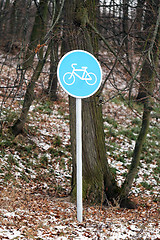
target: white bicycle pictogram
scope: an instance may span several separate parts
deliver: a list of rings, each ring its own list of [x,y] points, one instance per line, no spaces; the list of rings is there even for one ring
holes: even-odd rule
[[[72,72],[66,72],[63,76],[63,80],[66,85],[70,85],[74,84],[76,75],[79,79],[84,80],[85,80],[88,85],[93,85],[97,82],[97,78],[95,74],[91,72],[88,73],[87,70],[88,67],[81,67],[81,69],[76,69],[74,66],[78,64],[75,63],[71,64],[72,69],[73,68]],[[82,76],[78,75],[78,72],[82,72]]]

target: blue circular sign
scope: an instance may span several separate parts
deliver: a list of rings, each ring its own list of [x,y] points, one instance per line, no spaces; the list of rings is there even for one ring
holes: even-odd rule
[[[58,79],[63,89],[70,95],[77,98],[86,98],[94,94],[99,88],[101,84],[102,78],[102,72],[101,67],[99,63],[95,57],[90,53],[83,50],[73,50],[64,55],[61,59],[58,65],[57,72]]]

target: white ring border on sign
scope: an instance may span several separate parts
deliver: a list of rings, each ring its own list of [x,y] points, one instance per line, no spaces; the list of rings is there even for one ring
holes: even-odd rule
[[[98,90],[102,82],[102,70],[101,66],[98,61],[93,55],[93,54],[90,53],[84,50],[74,50],[67,52],[60,60],[57,67],[57,74],[58,80],[60,84],[64,91],[70,95],[71,96],[75,98],[87,98],[95,94]],[[99,67],[101,75],[101,78],[99,84],[95,90],[91,94],[84,96],[78,96],[74,95],[67,91],[61,83],[60,77],[59,74],[59,69],[61,64],[63,60],[66,56],[72,54],[70,53],[74,53],[75,52],[83,52],[91,56],[97,63]]]

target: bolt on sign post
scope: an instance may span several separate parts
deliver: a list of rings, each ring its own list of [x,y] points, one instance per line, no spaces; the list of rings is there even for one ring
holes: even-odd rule
[[[101,67],[99,63],[95,57],[90,53],[83,50],[73,50],[64,55],[61,59],[58,65],[57,72],[58,79],[61,86],[64,90],[66,92],[71,96],[76,98],[76,152],[77,174],[77,220],[82,223],[82,214],[83,210],[82,203],[82,99],[87,98],[93,95],[99,88],[101,84],[102,78],[102,72]]]

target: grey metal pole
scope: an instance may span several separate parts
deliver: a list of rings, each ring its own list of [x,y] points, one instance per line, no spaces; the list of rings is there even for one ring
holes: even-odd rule
[[[82,222],[82,214],[83,210],[82,201],[82,99],[80,98],[76,98],[76,152],[77,170],[77,220],[80,222]]]

